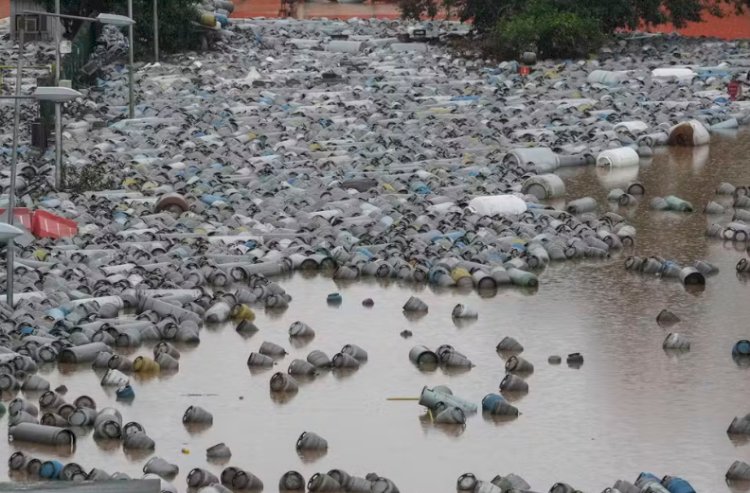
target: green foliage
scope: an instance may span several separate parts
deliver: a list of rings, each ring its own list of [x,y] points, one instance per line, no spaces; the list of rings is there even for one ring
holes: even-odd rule
[[[650,25],[670,23],[679,28],[692,21],[699,21],[704,13],[720,14],[723,6],[742,11],[750,5],[750,0],[550,0],[550,4],[554,5],[557,9],[597,20],[603,33],[609,34],[620,28],[636,29],[643,23]],[[472,22],[479,31],[491,31],[501,19],[513,17],[527,11],[530,2],[523,0],[456,0],[461,20]]]
[[[117,181],[105,161],[100,163],[90,164],[77,168],[71,166],[65,169],[64,181],[66,189],[73,193],[79,194],[87,192],[106,190],[117,188]]]
[[[414,20],[418,20],[426,15],[433,19],[437,15],[439,7],[435,0],[399,0],[399,8],[401,12],[401,18],[407,20],[409,19]]]
[[[174,52],[196,48],[199,41],[190,22],[197,19],[198,13],[195,0],[159,0],[159,37],[160,51],[167,52]],[[153,53],[153,0],[133,0],[133,15],[136,22],[134,29],[135,45],[136,53],[148,55]],[[61,0],[61,13],[86,17],[92,17],[99,13],[111,13],[123,15],[127,15],[127,0]],[[81,21],[66,21],[66,37],[72,37],[78,29]],[[54,0],[43,0],[42,4],[49,11],[54,11]]]
[[[530,2],[526,12],[518,15],[500,20],[489,37],[489,51],[503,58],[516,58],[524,51],[534,51],[542,58],[555,58],[582,57],[599,47],[604,38],[601,31],[599,22],[593,18],[562,10],[548,0]]]

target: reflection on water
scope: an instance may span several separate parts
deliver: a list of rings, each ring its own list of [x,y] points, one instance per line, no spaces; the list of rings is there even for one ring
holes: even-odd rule
[[[361,476],[375,469],[407,492],[453,492],[457,476],[469,470],[485,480],[511,471],[523,476],[537,491],[546,491],[554,482],[565,481],[585,491],[600,491],[620,477],[632,481],[643,470],[686,477],[701,492],[729,491],[723,474],[735,459],[750,461],[750,444],[728,437],[725,430],[733,417],[750,412],[750,369],[736,365],[729,354],[735,341],[750,337],[746,314],[750,286],[735,274],[735,266],[745,247],[704,238],[707,223],[729,221],[732,215],[708,218],[702,214],[653,213],[647,206],[653,196],[676,195],[689,201],[700,211],[721,181],[750,184],[748,133],[699,149],[664,149],[639,168],[609,171],[590,167],[564,171],[569,198],[595,196],[602,209],[625,215],[638,230],[636,247],[605,260],[551,265],[540,278],[538,293],[503,288],[491,297],[421,286],[417,293],[430,307],[422,317],[406,317],[401,308],[416,287],[371,279],[353,283],[307,274],[280,280],[294,300],[286,311],[257,311],[258,333],[245,339],[232,324],[203,331],[200,346],[182,346],[179,374],[134,380],[136,397],[130,406],[116,401],[113,393],[100,387],[98,375],[84,366],[43,367],[53,387],[65,383],[68,403],[85,392],[101,407],[114,406],[123,413],[123,422],[139,421],[156,442],[155,454],[179,465],[181,473],[174,483],[183,491],[185,474],[193,467],[203,467],[218,475],[223,466],[207,463],[205,449],[223,441],[233,450],[231,464],[245,468],[272,486],[290,468],[309,475],[337,467]],[[494,348],[504,336],[513,336],[526,348],[521,356],[536,366],[526,395],[507,395],[522,414],[511,422],[473,414],[464,427],[433,425],[415,401],[388,401],[389,397],[418,397],[421,387],[447,384],[459,396],[479,403],[485,394],[496,393],[504,374],[504,361]],[[369,352],[369,361],[354,372],[331,371],[301,382],[298,393],[269,393],[269,380],[275,371],[285,372],[293,358],[303,359],[315,348],[332,356],[346,343],[355,343]],[[684,262],[704,259],[719,266],[721,274],[709,278],[703,292],[689,292],[681,284],[625,272],[622,261],[630,254],[659,256]],[[90,435],[80,438],[73,459],[88,470],[93,466],[138,477],[148,457],[125,454],[119,442],[96,441]],[[441,344],[452,344],[476,364],[469,371],[421,371],[408,360],[409,348],[419,344],[434,349]],[[689,353],[664,352],[661,345],[668,331],[657,326],[655,316],[666,306],[683,320],[668,330],[684,334],[692,343]],[[277,362],[273,371],[248,370],[246,359],[265,340],[281,343],[290,354]],[[309,429],[328,439],[329,453],[309,464],[295,453],[296,438]],[[637,205],[623,208],[605,201],[609,190],[639,180],[647,192]],[[214,425],[200,431],[180,425],[182,414],[189,405],[199,405],[214,415]],[[315,329],[316,338],[299,347],[288,340],[288,326],[299,319]],[[12,442],[0,450],[0,462],[18,449],[46,458],[57,456],[54,451]],[[565,355],[581,351],[586,363],[578,369],[546,363],[549,355]],[[479,310],[476,321],[453,320],[450,313],[457,302]],[[326,294],[339,291],[344,299],[340,307],[326,304]],[[151,346],[144,346],[130,356],[151,355]],[[372,309],[360,305],[366,297],[375,300]]]

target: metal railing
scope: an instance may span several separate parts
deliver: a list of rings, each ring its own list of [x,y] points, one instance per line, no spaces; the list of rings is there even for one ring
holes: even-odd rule
[[[4,73],[10,71],[15,71],[17,67],[14,65],[12,66],[0,65],[0,87],[2,87],[4,83]],[[48,70],[51,74],[53,70],[53,65],[47,65],[43,66],[24,66],[24,69],[33,70]]]

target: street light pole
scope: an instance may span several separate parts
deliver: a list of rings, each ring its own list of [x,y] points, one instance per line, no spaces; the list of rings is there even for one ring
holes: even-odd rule
[[[19,36],[19,52],[17,67],[14,109],[14,119],[13,136],[11,156],[10,181],[8,196],[8,224],[13,226],[14,222],[14,211],[16,187],[17,163],[20,116],[20,102],[22,79],[23,45],[24,45],[25,26],[22,21]],[[14,307],[14,252],[15,248],[14,240],[12,239],[8,242],[6,251],[7,261],[6,286],[6,302],[10,307]]]
[[[159,30],[158,23],[159,25],[158,12],[158,0],[153,0],[154,16],[154,39],[155,59],[155,63],[159,63]]]
[[[54,185],[56,190],[60,191],[64,189],[62,163],[62,124],[61,103],[55,103],[55,164]],[[55,18],[55,42],[56,46],[55,81],[55,85],[59,86],[60,82],[61,66],[61,56],[60,45],[61,41],[60,24],[60,17]],[[60,0],[55,0],[55,12],[56,16],[60,16]]]
[[[135,113],[134,84],[133,64],[134,66],[134,29],[132,23],[129,27],[129,67],[128,71],[129,83],[129,118],[133,120]],[[128,0],[128,16],[131,20],[133,17],[133,4],[132,0]]]
[[[133,40],[132,0],[129,0],[130,17],[113,14],[101,13],[94,18],[71,15],[62,15],[60,11],[60,0],[55,0],[55,13],[32,11],[26,11],[18,12],[17,15],[38,15],[53,18],[57,20],[55,28],[56,57],[55,70],[55,85],[59,87],[61,70],[61,59],[60,44],[61,40],[60,25],[60,19],[69,19],[96,22],[118,26],[129,26],[131,51],[130,56],[130,64],[132,70],[133,58],[132,46]],[[62,163],[62,122],[61,107],[60,103],[55,103],[55,170],[54,177],[55,189],[61,191],[64,187],[64,175]],[[130,78],[131,102],[131,119],[133,110],[132,74]]]

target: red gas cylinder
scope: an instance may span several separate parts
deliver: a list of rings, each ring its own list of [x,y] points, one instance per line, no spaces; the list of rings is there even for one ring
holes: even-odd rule
[[[729,82],[727,89],[730,99],[730,100],[735,101],[740,97],[741,93],[741,85],[737,80],[733,80]]]

